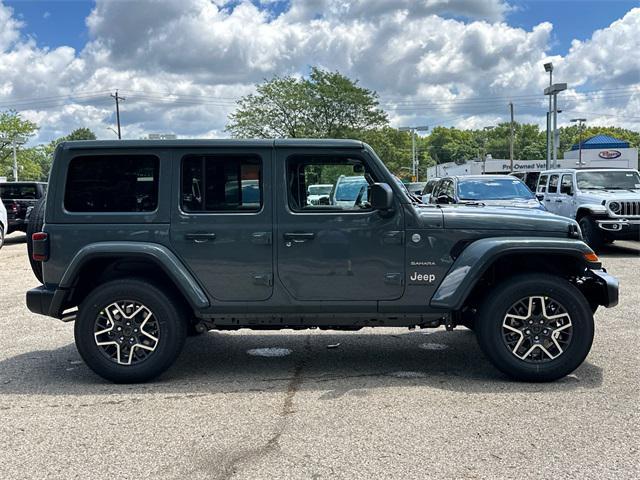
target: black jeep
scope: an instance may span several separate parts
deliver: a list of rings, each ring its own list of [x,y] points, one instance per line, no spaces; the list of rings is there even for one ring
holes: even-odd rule
[[[618,299],[618,282],[605,271],[595,253],[583,242],[576,221],[539,211],[477,205],[424,205],[406,193],[367,144],[345,140],[184,140],[176,141],[87,141],[63,143],[56,148],[48,196],[32,214],[30,246],[33,266],[43,285],[26,293],[29,310],[75,323],[75,339],[80,354],[95,372],[118,383],[150,380],[168,368],[178,356],[187,335],[212,329],[291,329],[314,328],[348,330],[377,326],[434,328],[443,325],[451,330],[460,324],[474,330],[482,349],[495,366],[512,377],[530,381],[550,381],[570,373],[582,363],[590,349],[594,333],[593,312],[600,306],[613,307]],[[348,199],[310,202],[308,185],[344,183],[351,176],[357,191]]]

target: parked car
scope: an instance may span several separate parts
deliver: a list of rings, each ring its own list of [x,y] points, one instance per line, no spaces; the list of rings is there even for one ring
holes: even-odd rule
[[[426,182],[421,194],[421,198],[424,203],[429,203],[431,195],[432,192],[434,187],[438,182],[441,179],[438,177],[433,177]]]
[[[7,232],[8,226],[7,212],[3,202],[0,199],[0,249],[4,245],[5,232]]]
[[[324,201],[324,203],[329,204],[329,197],[333,188],[333,184],[315,184],[308,187],[307,196],[307,200],[309,204],[313,205],[317,205]]]
[[[147,381],[165,371],[178,356],[188,332],[243,329],[318,328],[350,331],[373,326],[434,328],[443,325],[450,330],[462,324],[474,330],[482,350],[496,367],[516,379],[547,382],[572,372],[587,357],[594,336],[594,309],[617,305],[618,282],[604,270],[598,257],[580,238],[576,221],[540,211],[489,206],[425,205],[408,196],[369,146],[354,140],[196,140],[128,141],[64,141],[55,149],[48,196],[34,208],[29,224],[31,263],[41,285],[27,292],[26,303],[32,312],[74,322],[75,343],[86,364],[104,378],[119,382]],[[308,205],[306,179],[329,178],[339,171],[358,173],[360,178],[338,178],[336,205]],[[237,188],[245,183],[260,194],[244,196]],[[368,201],[357,201],[365,188]]]
[[[477,176],[455,176],[442,178],[434,188],[430,199],[430,203],[441,204],[475,204],[480,203],[487,205],[545,210],[545,208],[536,197],[521,180],[509,175],[479,175]]]
[[[40,198],[46,194],[47,184],[40,182],[4,182],[0,184],[0,197],[6,208],[8,219],[7,234],[17,231],[26,232],[28,223],[28,217],[32,209]]]
[[[537,195],[545,204],[549,211],[578,221],[585,240],[592,248],[598,249],[605,243],[611,243],[617,239],[640,240],[640,176],[637,170],[629,169],[601,169],[559,169],[542,172],[537,187]]]
[[[341,175],[334,186],[330,196],[330,204],[333,205],[351,207],[357,202],[359,198],[366,200],[366,191],[369,184],[363,175],[351,176]]]
[[[422,200],[422,193],[426,184],[426,182],[411,182],[405,184],[407,189],[411,194],[415,196],[420,200]]]

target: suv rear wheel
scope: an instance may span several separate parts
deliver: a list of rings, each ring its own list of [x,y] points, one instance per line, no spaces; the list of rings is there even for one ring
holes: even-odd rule
[[[591,347],[594,334],[593,314],[586,299],[578,289],[562,278],[544,274],[531,274],[512,278],[495,287],[481,308],[475,330],[480,345],[485,354],[498,369],[517,380],[532,381],[552,381],[571,373],[584,361]]]
[[[99,286],[87,296],[80,307],[75,326],[75,339],[77,348],[81,356],[90,368],[105,379],[118,383],[131,383],[147,381],[159,375],[172,365],[182,349],[187,331],[187,325],[184,313],[180,303],[167,296],[165,292],[154,285],[143,280],[117,280]]]

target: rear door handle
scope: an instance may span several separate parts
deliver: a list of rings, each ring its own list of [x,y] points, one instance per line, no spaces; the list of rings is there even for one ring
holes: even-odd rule
[[[559,203],[563,203],[561,202],[564,200],[558,199],[556,200],[555,201],[555,202]]]
[[[308,233],[284,233],[283,236],[286,241],[291,241],[295,243],[301,243],[315,239],[315,233]]]
[[[196,243],[203,243],[207,242],[211,240],[215,240],[217,234],[213,233],[188,233],[184,235],[187,240],[192,240]]]

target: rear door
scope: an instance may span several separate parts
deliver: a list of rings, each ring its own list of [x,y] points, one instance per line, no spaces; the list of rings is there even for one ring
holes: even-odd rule
[[[225,301],[260,301],[270,297],[273,289],[271,172],[272,158],[272,148],[262,147],[255,148],[248,147],[230,149],[218,148],[181,151],[174,160],[174,186],[176,203],[172,214],[171,241],[174,249],[205,289],[212,300]]]

